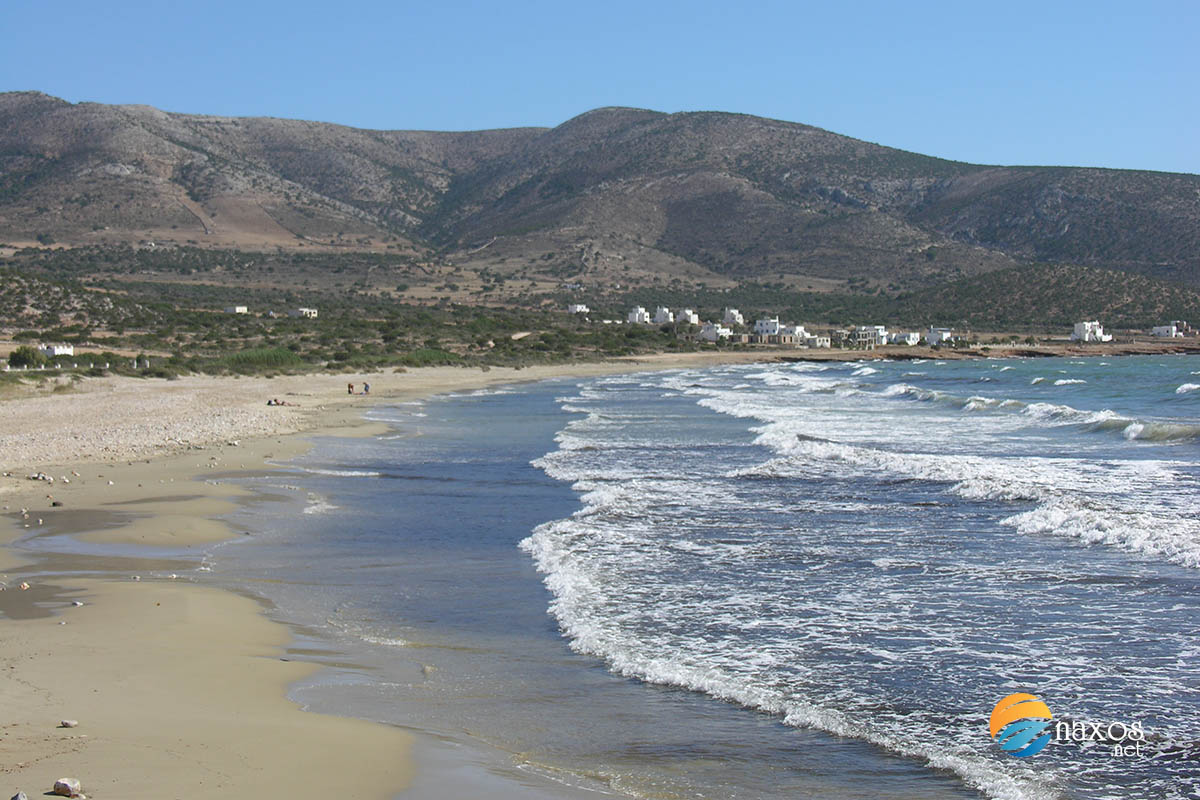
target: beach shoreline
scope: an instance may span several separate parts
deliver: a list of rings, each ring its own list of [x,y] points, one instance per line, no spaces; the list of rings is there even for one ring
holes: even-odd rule
[[[519,369],[424,368],[401,373],[263,378],[193,378],[174,381],[103,378],[65,392],[34,393],[0,401],[0,505],[0,624],[8,644],[0,666],[9,677],[0,693],[5,728],[0,740],[0,769],[13,791],[46,792],[60,776],[78,777],[87,792],[134,798],[160,796],[165,789],[194,796],[271,791],[301,798],[323,796],[392,797],[409,785],[414,773],[410,733],[391,726],[307,712],[286,698],[288,688],[320,668],[288,657],[291,627],[268,619],[262,602],[186,579],[206,546],[240,535],[221,520],[249,493],[222,478],[264,473],[308,450],[312,435],[371,436],[385,428],[363,418],[370,407],[502,384],[763,360],[761,352],[656,357]],[[70,535],[82,552],[58,552],[42,543]],[[346,384],[372,383],[370,395],[348,394]],[[62,719],[78,719],[79,727],[57,728]],[[275,397],[297,405],[266,406]]]

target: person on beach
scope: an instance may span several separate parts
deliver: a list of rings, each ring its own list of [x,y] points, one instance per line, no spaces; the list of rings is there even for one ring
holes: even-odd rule
[[[368,395],[370,390],[370,384],[364,381],[362,395]]]
[[[348,383],[348,394],[353,396],[354,392],[354,385],[351,381],[351,383]]]

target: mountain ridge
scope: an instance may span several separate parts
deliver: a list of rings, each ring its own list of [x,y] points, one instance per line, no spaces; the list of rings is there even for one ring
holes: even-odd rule
[[[897,292],[1032,262],[1077,263],[1200,285],[1200,175],[1084,167],[990,166],[947,160],[866,142],[800,123],[722,112],[664,112],[615,106],[589,110],[555,126],[460,132],[367,130],[337,124],[265,117],[220,117],[161,111],[149,106],[67,102],[38,92],[0,93],[0,242],[98,244],[149,241],[219,248],[372,250],[408,259],[448,259],[465,267],[503,272],[515,264],[541,264],[572,280],[611,283],[659,278],[714,282],[747,280],[829,281]]]

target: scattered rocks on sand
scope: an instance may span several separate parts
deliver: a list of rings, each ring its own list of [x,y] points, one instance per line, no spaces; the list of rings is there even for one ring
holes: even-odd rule
[[[56,795],[70,797],[76,797],[80,795],[81,787],[79,780],[74,778],[60,778],[54,783],[53,792]]]

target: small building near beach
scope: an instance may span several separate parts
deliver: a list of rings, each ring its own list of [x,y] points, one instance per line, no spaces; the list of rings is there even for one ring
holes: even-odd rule
[[[1175,323],[1168,325],[1153,327],[1151,332],[1154,337],[1172,338],[1183,337],[1183,334]]]
[[[931,347],[949,341],[953,338],[952,329],[948,328],[940,328],[930,327],[926,333],[925,338],[926,344]]]
[[[673,313],[666,307],[660,307],[657,307],[652,321],[656,324],[666,324],[674,322],[675,318]]]
[[[59,356],[74,356],[74,349],[73,345],[65,344],[44,344],[39,347],[40,352],[46,356],[51,358]]]
[[[302,307],[289,311],[288,316],[296,318],[301,318],[314,319],[318,317],[318,310],[315,308],[305,307]]]
[[[762,337],[779,335],[781,325],[778,317],[774,318],[765,318],[757,320],[754,325],[754,331],[755,335]]]
[[[248,314],[248,307],[244,305],[236,305],[234,306],[228,306],[224,308],[225,313],[236,314]]]
[[[732,333],[731,329],[715,323],[710,322],[706,322],[701,328],[699,335],[702,340],[710,342],[715,342],[721,339],[727,340],[731,337]]]
[[[648,324],[650,321],[650,315],[644,307],[636,306],[629,312],[627,320],[631,324]]]
[[[1102,325],[1098,321],[1094,320],[1075,323],[1073,332],[1069,338],[1073,341],[1078,341],[1087,343],[1094,342],[1108,342],[1112,340],[1112,336],[1104,333]]]
[[[888,335],[888,343],[893,344],[911,346],[915,346],[919,344],[921,340],[921,335],[917,332],[893,332]]]
[[[698,315],[694,310],[686,308],[681,310],[677,316],[678,321],[685,324],[699,325],[700,323]]]
[[[726,325],[744,325],[744,318],[737,308],[724,308],[722,323]]]
[[[590,312],[589,307],[585,304],[570,304],[568,307],[568,313],[573,314],[585,314]]]

